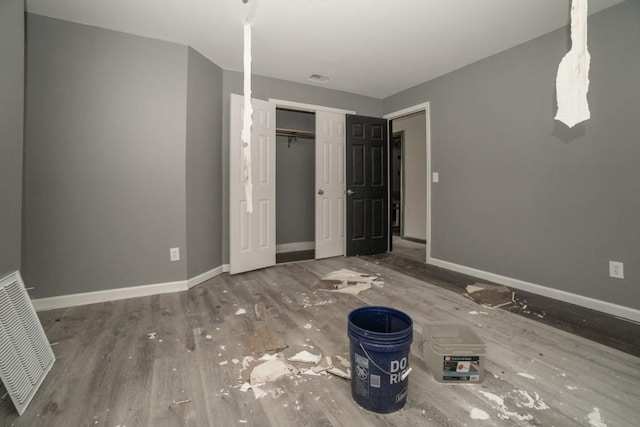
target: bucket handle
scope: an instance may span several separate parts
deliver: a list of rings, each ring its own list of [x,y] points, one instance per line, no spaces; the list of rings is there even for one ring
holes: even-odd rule
[[[368,359],[373,365],[386,375],[391,376],[391,373],[386,371],[382,368],[373,360],[364,347],[362,342],[360,342],[360,348],[361,348]],[[410,366],[401,376],[401,381],[404,381],[411,371],[412,369]]]
[[[360,347],[363,351],[365,355],[366,355],[369,361],[371,361],[374,366],[387,375],[389,375],[390,377],[391,374],[379,366],[370,356],[364,347],[361,341],[360,343]]]

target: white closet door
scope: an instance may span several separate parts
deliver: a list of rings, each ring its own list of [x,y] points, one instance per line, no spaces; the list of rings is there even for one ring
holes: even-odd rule
[[[315,259],[344,255],[345,242],[345,157],[345,114],[317,110],[316,115],[316,164],[315,243]]]
[[[229,226],[230,230],[230,273],[234,274],[275,265],[276,254],[275,231],[276,226],[275,209],[275,104],[252,98],[253,122],[251,137],[251,172],[253,188],[253,214],[246,213],[246,201],[242,168],[242,147],[241,136],[243,109],[243,96],[231,94],[230,125],[230,166],[229,170],[230,192],[229,198],[230,208]]]

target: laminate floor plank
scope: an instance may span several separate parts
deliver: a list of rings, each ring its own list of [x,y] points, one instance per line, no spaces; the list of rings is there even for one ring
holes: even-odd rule
[[[530,426],[586,426],[599,420],[607,426],[640,426],[640,358],[505,310],[487,310],[459,293],[400,272],[396,265],[374,257],[337,258],[292,263],[233,276],[223,274],[188,291],[38,313],[56,354],[56,363],[25,414],[19,418],[9,399],[0,403],[0,425],[31,426],[245,426]],[[240,391],[242,362],[247,355],[246,338],[266,328],[281,337],[288,347],[280,353],[287,358],[303,350],[315,354],[348,356],[347,315],[352,309],[370,305],[390,306],[408,313],[414,321],[414,340],[412,345],[407,406],[394,414],[374,414],[359,407],[351,397],[350,381],[332,376],[295,375],[285,377],[259,387],[268,394],[258,399],[252,390]],[[481,384],[440,384],[434,379],[423,358],[424,346],[423,326],[430,321],[455,321],[470,325],[486,344],[485,381]],[[344,268],[379,276],[385,283],[354,295],[317,290],[312,286],[327,273]],[[471,410],[486,412],[487,420],[472,419]],[[254,304],[264,307],[263,315],[255,317]]]

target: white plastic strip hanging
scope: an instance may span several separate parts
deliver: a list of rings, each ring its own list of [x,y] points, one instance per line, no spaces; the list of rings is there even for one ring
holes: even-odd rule
[[[246,213],[252,213],[253,209],[253,205],[252,201],[253,197],[252,172],[251,159],[251,135],[253,112],[251,101],[252,89],[251,82],[252,60],[252,23],[262,0],[253,0],[251,7],[244,23],[243,33],[244,43],[243,59],[244,85],[243,91],[244,95],[244,101],[243,124],[241,133],[242,147],[242,164],[246,203]],[[243,0],[243,3],[247,3],[247,0]]]
[[[587,46],[587,36],[588,0],[572,0],[571,13],[571,37],[572,45],[570,51],[564,56],[559,65],[556,82],[557,102],[558,108],[555,119],[560,121],[571,127],[590,118],[590,112],[587,97],[589,86],[589,76],[590,56]]]
[[[245,22],[244,27],[244,101],[243,124],[241,133],[242,147],[242,163],[246,203],[246,211],[252,214],[252,198],[253,192],[251,170],[251,138],[252,116],[251,93],[251,22]]]

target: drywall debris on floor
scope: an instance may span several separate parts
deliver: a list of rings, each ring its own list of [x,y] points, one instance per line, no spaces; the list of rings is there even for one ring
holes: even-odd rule
[[[316,355],[305,350],[298,353],[293,356],[287,358],[288,361],[295,362],[300,362],[316,364],[321,361],[322,355]]]
[[[178,399],[174,399],[172,403],[175,405],[181,405],[183,404],[192,402],[192,400],[190,397],[186,397],[188,398],[177,400]]]
[[[382,279],[378,276],[363,273],[359,273],[348,269],[342,269],[330,273],[321,278],[314,286],[315,289],[326,291],[351,294],[356,295],[365,290],[369,290],[372,286],[382,287],[384,283]]]
[[[477,303],[489,309],[493,309],[505,306],[512,303],[514,297],[512,292],[508,287],[497,285],[484,284],[477,282],[472,285],[468,285],[466,288],[467,293],[465,295]]]
[[[274,381],[292,372],[289,365],[278,359],[273,359],[271,360],[267,360],[253,368],[250,375],[250,385],[259,385]]]
[[[268,312],[266,305],[262,303],[256,303],[258,304],[254,304],[254,311],[255,317],[257,321],[264,321],[268,320]]]
[[[542,309],[540,313],[530,310],[532,309],[528,306],[526,299],[517,298],[516,299],[514,295],[513,301],[516,306],[525,314],[530,314],[539,318],[543,318],[546,316],[546,312]]]
[[[242,315],[247,313],[245,309],[243,308],[241,308],[236,311],[235,315]]]
[[[516,375],[518,375],[522,377],[534,380],[535,378],[535,377],[531,375],[526,373],[521,372]]]
[[[327,372],[335,376],[345,379],[350,380],[351,378],[351,374],[350,370],[344,370],[334,366],[334,367],[327,369],[326,373]]]
[[[156,338],[156,332],[152,332],[147,334],[148,339],[151,339],[152,340]]]
[[[523,407],[531,409],[542,410],[546,410],[550,409],[548,405],[542,400],[537,392],[533,392],[533,396],[529,394],[526,390],[517,390],[519,395],[517,399],[515,399],[515,405],[519,407]]]
[[[282,352],[266,353],[257,359],[255,355],[248,355],[244,357],[238,379],[238,385],[233,387],[244,393],[252,389],[257,400],[269,395],[276,398],[285,393],[277,385],[282,381],[289,381],[295,385],[310,380],[314,377],[330,377],[334,375],[346,379],[350,379],[350,363],[348,359],[340,355],[332,356],[324,356],[320,354],[315,354],[303,350],[287,357]]]
[[[512,418],[521,421],[526,421],[535,424],[534,416],[528,413],[523,415],[516,410],[509,410],[507,403],[518,408],[524,408],[539,411],[551,409],[542,399],[538,393],[531,394],[525,390],[518,390],[514,389],[503,397],[482,390],[478,390],[482,395],[489,400],[498,411],[497,415],[499,419],[506,420]]]
[[[326,293],[318,294],[314,292],[310,294],[305,292],[306,293],[296,293],[295,298],[296,302],[301,305],[305,308],[317,306],[321,306],[329,304],[334,304],[336,301],[336,299]]]
[[[472,419],[479,420],[487,420],[490,418],[488,414],[484,411],[480,409],[476,408],[473,408],[470,412],[470,416]]]
[[[589,413],[587,417],[589,422],[589,425],[593,427],[607,427],[607,425],[602,420],[599,408],[595,407],[594,407],[591,413]]]

